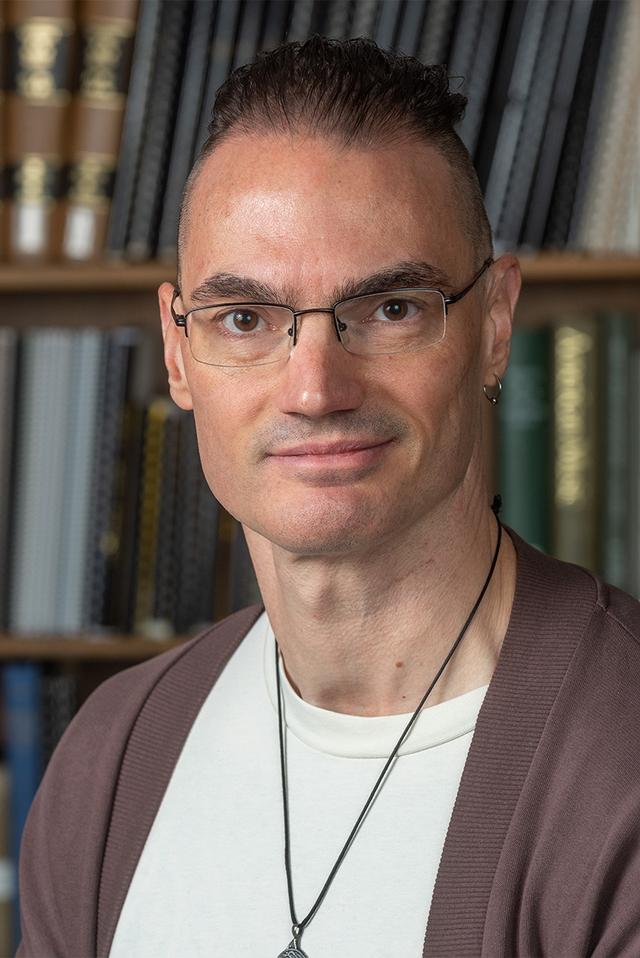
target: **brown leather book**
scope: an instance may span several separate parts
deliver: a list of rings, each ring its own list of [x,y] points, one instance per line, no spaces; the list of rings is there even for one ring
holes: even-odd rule
[[[8,86],[5,111],[9,199],[5,226],[9,259],[45,260],[50,258],[60,234],[65,151],[69,102],[73,71],[75,28],[73,0],[7,0],[6,9],[8,36]]]
[[[65,258],[78,261],[97,260],[103,255],[108,217],[120,141],[123,115],[130,70],[138,0],[84,0],[79,6],[80,70],[78,88],[71,105],[70,162],[62,252]]]

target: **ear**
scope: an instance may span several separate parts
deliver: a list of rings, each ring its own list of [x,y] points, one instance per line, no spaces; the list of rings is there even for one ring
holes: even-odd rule
[[[507,369],[515,309],[521,288],[521,274],[518,260],[512,254],[505,254],[497,259],[490,269],[485,298],[485,314],[483,326],[484,382],[491,383],[494,375],[502,377]]]
[[[164,359],[168,374],[168,379],[170,394],[176,404],[181,408],[187,410],[193,409],[191,394],[185,370],[185,351],[189,351],[183,328],[176,326],[171,311],[171,303],[174,291],[173,285],[167,282],[159,287],[158,294],[164,344]]]

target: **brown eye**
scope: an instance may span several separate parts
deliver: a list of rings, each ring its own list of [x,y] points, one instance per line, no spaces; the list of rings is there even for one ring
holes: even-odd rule
[[[253,332],[258,328],[261,318],[256,312],[250,310],[240,309],[227,313],[223,320],[223,324],[229,331],[236,332]]]
[[[387,300],[379,307],[383,316],[375,315],[375,318],[379,318],[394,321],[403,320],[415,316],[416,305],[409,300],[401,298]]]

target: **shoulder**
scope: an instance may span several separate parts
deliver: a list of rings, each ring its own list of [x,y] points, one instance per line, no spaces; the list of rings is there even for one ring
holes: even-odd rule
[[[262,611],[257,605],[235,614],[181,646],[140,665],[123,670],[102,684],[87,700],[69,726],[52,757],[32,805],[24,831],[20,859],[20,887],[23,941],[20,954],[96,954],[98,887],[104,897],[105,844],[110,833],[124,772],[130,765],[127,782],[134,781],[134,800],[129,803],[128,818],[138,839],[140,814],[149,805],[151,818],[156,807],[149,795],[160,796],[199,708],[227,662]]]
[[[79,711],[67,731],[67,736],[82,734],[96,735],[105,728],[113,728],[114,720],[124,733],[135,722],[136,716],[161,685],[171,684],[172,675],[201,671],[203,659],[213,666],[209,673],[213,682],[262,611],[261,606],[252,606],[235,613],[175,648],[136,665],[121,670],[105,681],[92,693]]]

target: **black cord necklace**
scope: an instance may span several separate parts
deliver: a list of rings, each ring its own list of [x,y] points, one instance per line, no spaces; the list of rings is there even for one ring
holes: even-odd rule
[[[279,668],[279,648],[276,639],[275,646],[275,660],[278,708],[280,754],[284,820],[285,852],[285,867],[293,938],[287,948],[279,954],[278,958],[309,958],[300,945],[303,932],[316,914],[362,823],[384,781],[392,762],[416,721],[425,702],[445,668],[472,621],[490,584],[496,565],[500,548],[502,533],[502,525],[498,516],[501,505],[501,497],[496,495],[491,507],[495,515],[498,527],[497,542],[489,571],[483,586],[469,615],[431,684],[415,710],[384,766],[315,902],[307,915],[301,920],[297,920],[293,896],[291,869],[290,837],[287,777],[284,742],[285,729],[283,719],[281,686]]]

